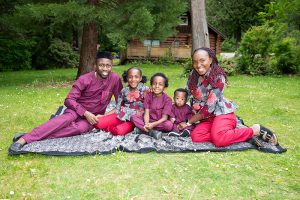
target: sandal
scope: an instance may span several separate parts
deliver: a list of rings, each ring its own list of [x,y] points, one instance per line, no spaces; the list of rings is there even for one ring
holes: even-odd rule
[[[260,126],[260,136],[262,139],[264,141],[274,146],[276,146],[278,143],[278,139],[274,132],[273,132],[269,129],[261,125]],[[274,142],[269,141],[273,138]]]
[[[258,148],[263,146],[261,142],[257,136],[254,136],[250,139],[246,141],[248,142],[258,147]]]

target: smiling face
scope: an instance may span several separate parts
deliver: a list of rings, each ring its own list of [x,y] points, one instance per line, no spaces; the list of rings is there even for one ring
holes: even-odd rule
[[[142,78],[140,71],[137,69],[133,69],[135,68],[129,70],[131,71],[128,71],[127,78],[128,84],[131,89],[133,89],[137,88],[138,84],[141,82]]]
[[[186,104],[186,94],[185,92],[177,91],[176,92],[174,96],[174,101],[176,106],[179,107],[180,107]]]
[[[165,86],[165,79],[163,77],[159,76],[155,76],[153,79],[151,86],[152,92],[157,96],[161,96],[164,90]]]
[[[212,58],[210,57],[209,56],[208,52],[207,52],[204,50],[199,50],[194,53],[192,60],[193,68],[197,71],[200,76],[204,76],[207,72],[210,67],[210,66],[212,62]]]
[[[101,59],[97,59],[97,63],[96,68],[97,77],[102,79],[106,79],[112,70],[112,61],[109,59],[103,58],[99,58]]]

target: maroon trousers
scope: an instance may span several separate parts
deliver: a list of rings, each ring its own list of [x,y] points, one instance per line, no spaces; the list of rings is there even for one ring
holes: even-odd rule
[[[173,123],[169,120],[166,120],[166,121],[153,128],[153,129],[164,132],[168,132],[172,131],[173,127]],[[137,115],[133,115],[132,117],[131,115],[131,120],[134,125],[138,128],[142,130],[144,130],[145,123],[144,122],[144,117],[142,116]],[[154,121],[150,119],[150,122],[152,122]]]
[[[125,135],[130,132],[133,131],[134,127],[135,127],[133,123],[129,121],[122,121],[118,119],[116,114],[114,112],[113,114],[107,115],[100,118],[98,123],[94,126],[96,127],[94,128],[101,129],[107,132],[111,132],[114,135]]]
[[[239,142],[243,142],[253,137],[253,132],[252,128],[246,128],[236,129],[236,122],[237,124],[236,116],[233,112],[228,114],[220,115],[213,118],[209,118],[205,120],[200,122],[192,132],[191,137],[193,142],[213,142],[216,146],[220,147],[227,146]]]
[[[68,109],[63,114],[53,118],[50,120],[39,126],[35,128],[30,132],[22,137],[27,143],[32,143],[30,142],[51,138],[56,138],[67,137],[81,134],[87,132],[91,131],[93,127],[86,119],[79,116],[75,111]]]

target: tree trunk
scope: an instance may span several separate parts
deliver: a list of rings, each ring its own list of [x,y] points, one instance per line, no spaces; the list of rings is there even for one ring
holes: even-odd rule
[[[95,69],[94,68],[96,60],[97,47],[98,39],[97,26],[95,22],[89,22],[84,25],[83,30],[82,37],[82,41],[80,49],[80,61],[76,79],[81,75],[82,75],[91,71]],[[87,3],[91,5],[96,6],[98,5],[98,0],[88,0],[88,2]]]
[[[97,47],[97,30],[96,23],[92,22],[91,23],[85,24],[83,29],[82,44],[82,45],[80,49],[80,61],[79,68],[77,74],[77,78],[81,75],[82,75],[91,71],[94,70],[95,63],[96,59]]]
[[[196,49],[202,47],[210,47],[209,38],[208,28],[206,19],[205,4],[205,0],[191,0],[191,12],[192,32],[192,41],[193,39],[192,46],[192,52]]]

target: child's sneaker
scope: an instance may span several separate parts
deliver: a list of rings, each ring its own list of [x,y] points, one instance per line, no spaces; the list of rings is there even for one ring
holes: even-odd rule
[[[189,137],[190,135],[190,131],[186,129],[184,129],[180,136],[183,137]]]
[[[179,137],[181,134],[177,132],[173,131],[171,132],[170,133],[169,131],[168,136],[175,136]]]
[[[134,134],[144,134],[145,132],[140,129],[136,127],[135,127],[133,131]]]
[[[149,133],[150,136],[156,139],[161,139],[162,137],[162,132],[157,130],[153,130],[153,128]]]

